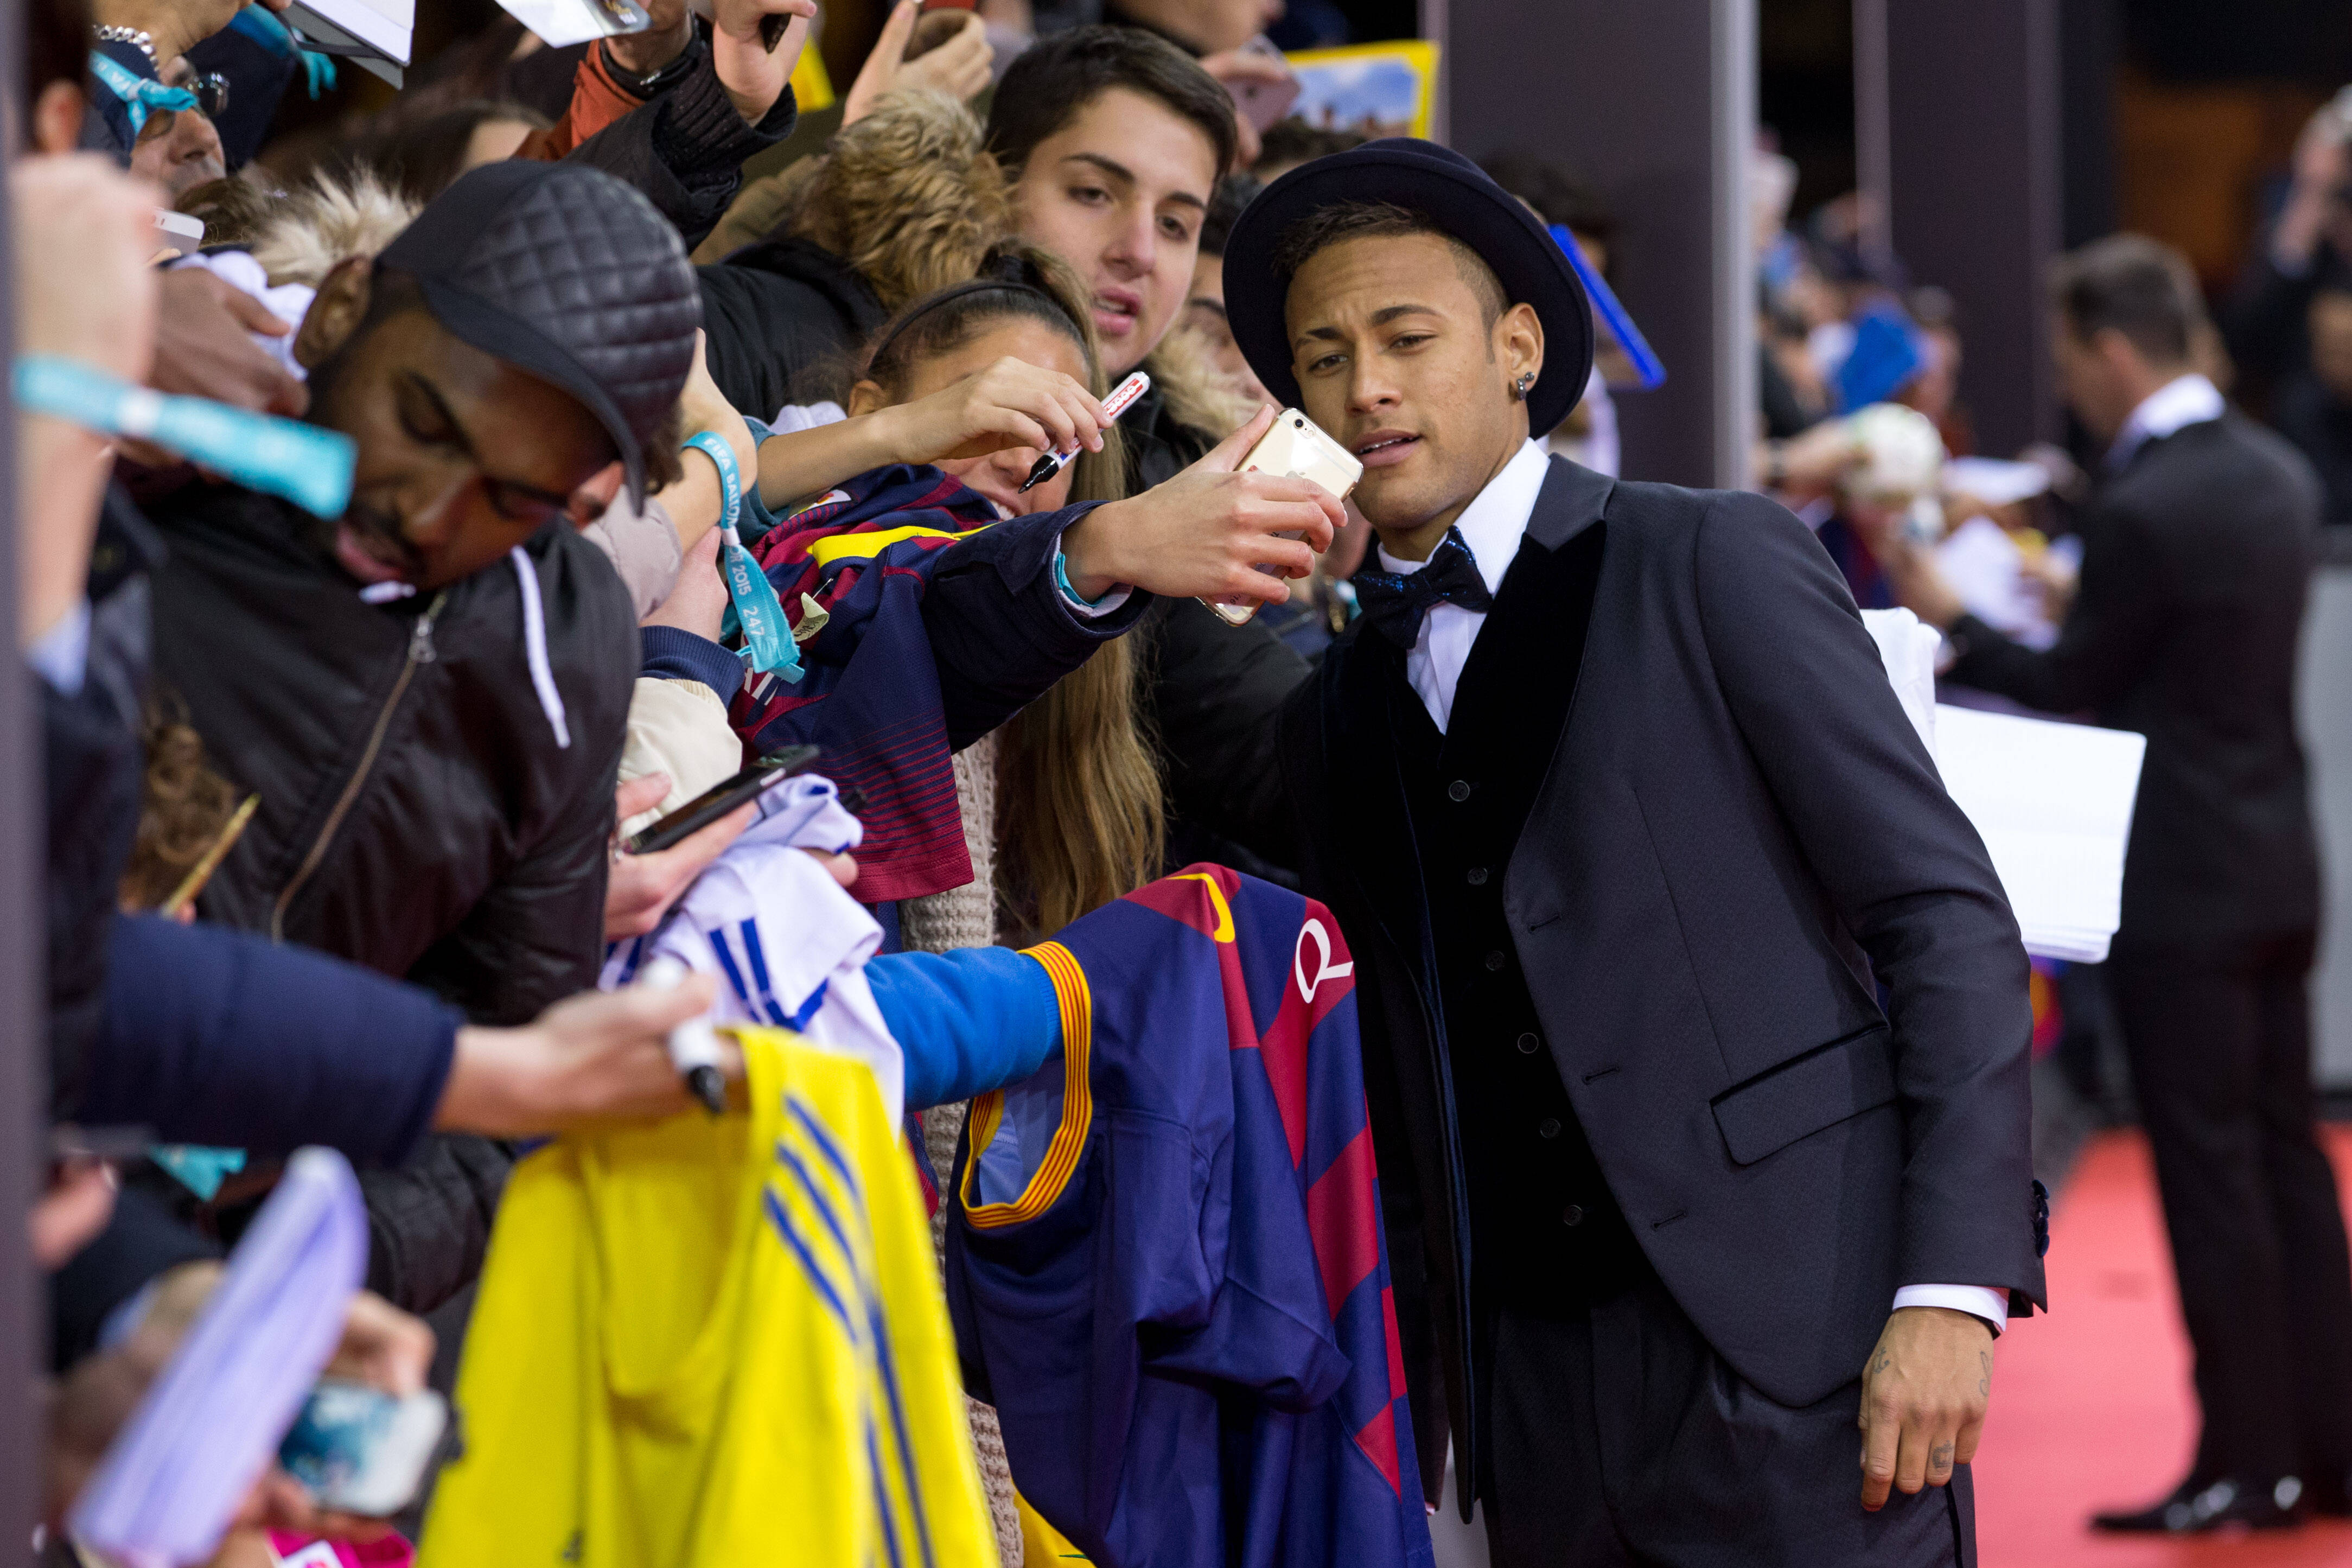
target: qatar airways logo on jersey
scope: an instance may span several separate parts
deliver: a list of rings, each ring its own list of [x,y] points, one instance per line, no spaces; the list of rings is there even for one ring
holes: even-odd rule
[[[1294,954],[1294,973],[1302,1000],[1312,1005],[1320,988],[1326,982],[1347,979],[1352,976],[1354,966],[1351,959],[1333,964],[1333,941],[1322,921],[1310,916],[1302,924]],[[1310,942],[1316,952],[1316,967],[1310,979],[1306,957]]]

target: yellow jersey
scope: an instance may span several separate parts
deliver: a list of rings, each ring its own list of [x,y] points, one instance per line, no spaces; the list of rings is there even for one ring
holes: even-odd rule
[[[998,1554],[973,1454],[929,1226],[908,1161],[867,1068],[774,1029],[740,1028],[751,1110],[713,1119],[698,1110],[663,1122],[563,1138],[518,1163],[500,1205],[457,1387],[465,1452],[441,1473],[420,1550],[429,1568],[730,1568],[784,1562],[817,1568],[994,1568]]]

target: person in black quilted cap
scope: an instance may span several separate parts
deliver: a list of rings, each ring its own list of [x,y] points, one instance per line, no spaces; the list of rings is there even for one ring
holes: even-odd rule
[[[480,1024],[517,1024],[596,981],[618,760],[639,654],[631,600],[606,557],[574,531],[619,480],[637,497],[677,472],[676,405],[694,360],[699,297],[678,234],[645,197],[598,170],[517,160],[473,170],[437,198],[373,260],[352,258],[329,273],[298,332],[297,355],[310,369],[310,421],[350,436],[358,447],[352,498],[341,519],[324,522],[277,499],[221,483],[175,492],[152,516],[170,551],[154,581],[155,669],[184,700],[214,766],[261,800],[257,817],[205,891],[201,918],[320,950],[425,985]],[[509,1155],[478,1138],[435,1138],[405,1168],[366,1177],[374,1231],[371,1286],[411,1310],[430,1310],[477,1272]]]

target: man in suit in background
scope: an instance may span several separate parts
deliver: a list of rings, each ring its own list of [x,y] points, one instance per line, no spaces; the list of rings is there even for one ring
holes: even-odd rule
[[[1380,536],[1380,563],[1357,579],[1367,608],[1285,714],[1283,754],[1310,889],[1340,918],[1358,964],[1369,1092],[1424,1479],[1433,1498],[1450,1435],[1465,1513],[1478,1497],[1500,1568],[1670,1564],[1941,1564],[1973,1561],[1967,1471],[1990,1390],[1995,1334],[2042,1290],[2028,1146],[2026,968],[2015,925],[1980,841],[1945,793],[1833,566],[1801,522],[1761,497],[1620,483],[1546,456],[1528,434],[1556,426],[1586,386],[1592,350],[1590,308],[1549,234],[1468,161],[1429,142],[1382,141],[1298,168],[1244,209],[1227,248],[1227,302],[1236,338],[1261,378],[1366,462],[1355,500]]]
[[[2056,646],[2037,654],[1967,616],[1924,549],[1895,540],[1878,545],[1901,601],[1946,631],[1958,655],[1949,679],[2147,737],[2145,765],[2126,859],[2121,926],[2107,964],[2168,1222],[2205,1424],[2189,1477],[2153,1508],[2098,1515],[2105,1530],[2177,1532],[2293,1524],[2305,1506],[2344,1514],[2352,1455],[2352,1271],[2334,1177],[2315,1133],[2307,984],[2319,915],[2318,858],[2294,707],[2298,637],[2318,544],[2318,485],[2287,442],[2233,413],[2191,361],[2204,310],[2185,260],[2153,239],[2118,235],[2065,258],[2055,280],[2057,355],[2066,398],[2090,434],[2107,444],[2105,483],[2084,524],[2080,585]]]

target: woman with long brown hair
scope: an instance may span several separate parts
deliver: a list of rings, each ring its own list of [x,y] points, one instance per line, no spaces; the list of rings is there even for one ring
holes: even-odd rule
[[[1038,448],[1001,445],[1011,429],[1096,434],[1087,407],[1106,390],[1076,274],[1052,254],[1016,245],[995,251],[969,279],[912,304],[879,334],[842,397],[851,416],[824,427],[772,437],[761,446],[758,488],[764,504],[782,510],[891,465],[929,464],[1011,517],[1126,494],[1125,458],[1115,427],[1101,432],[1099,451],[1082,439],[1070,468],[1045,484],[1022,490]],[[952,947],[1046,933],[1151,879],[1160,868],[1163,825],[1159,775],[1136,713],[1137,665],[1123,638],[1108,641],[1003,728],[962,749],[955,758],[960,813],[974,876],[964,887],[911,900],[902,911],[909,947]],[[784,559],[798,529],[788,520],[759,542],[764,565]],[[758,697],[737,705],[738,729],[761,733]]]

